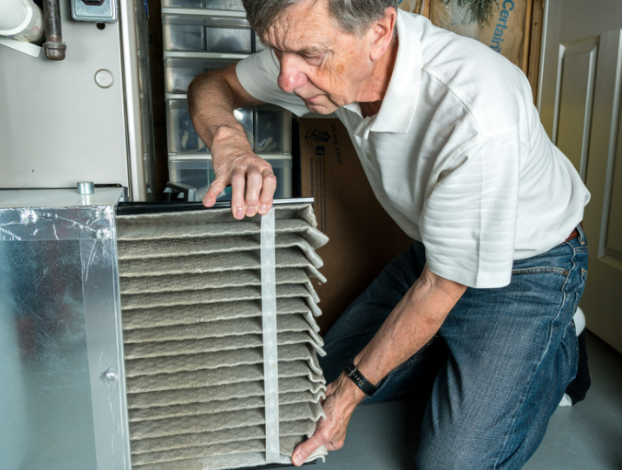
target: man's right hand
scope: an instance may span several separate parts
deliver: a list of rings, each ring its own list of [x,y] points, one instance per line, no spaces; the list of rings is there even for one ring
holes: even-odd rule
[[[249,152],[243,152],[225,159],[219,159],[217,165],[214,161],[215,179],[211,183],[203,201],[206,208],[214,205],[218,196],[230,184],[232,188],[232,195],[231,206],[234,217],[240,221],[245,216],[251,217],[257,214],[263,215],[267,214],[272,205],[277,182],[271,166],[267,161]]]
[[[189,108],[194,127],[211,152],[215,178],[204,197],[203,204],[207,207],[213,206],[219,194],[228,186],[232,186],[232,213],[236,219],[242,219],[246,216],[251,217],[258,213],[264,215],[270,210],[276,188],[276,178],[269,163],[253,153],[244,130],[232,114],[234,109],[262,104],[262,102],[251,96],[241,85],[237,77],[234,64],[223,69],[209,71],[196,77],[191,84],[188,91]]]

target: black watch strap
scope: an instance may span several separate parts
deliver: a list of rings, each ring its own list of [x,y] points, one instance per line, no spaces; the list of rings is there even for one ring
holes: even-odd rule
[[[372,384],[359,372],[357,368],[351,360],[344,366],[344,370],[348,377],[368,396],[372,396],[377,390],[376,386]]]

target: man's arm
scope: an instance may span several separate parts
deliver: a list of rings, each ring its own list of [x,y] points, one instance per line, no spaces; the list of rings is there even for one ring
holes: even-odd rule
[[[363,375],[373,384],[377,384],[391,371],[409,358],[430,341],[440,328],[450,311],[465,292],[466,287],[433,274],[425,265],[422,274],[389,316],[371,341],[354,359],[354,363]],[[294,465],[300,465],[318,448],[324,444],[328,450],[336,450],[342,447],[345,439],[347,426],[356,405],[366,396],[343,372],[337,380],[328,386],[326,399],[323,406],[327,418],[319,421],[315,434],[308,440],[297,447],[292,458]]]
[[[207,208],[213,206],[218,195],[231,183],[232,189],[232,211],[235,218],[243,219],[245,215],[253,216],[257,213],[264,215],[269,211],[276,187],[276,178],[269,163],[254,154],[243,127],[239,124],[233,115],[233,109],[262,104],[244,89],[237,78],[236,65],[233,64],[225,68],[204,73],[196,77],[190,85],[188,92],[189,111],[195,129],[210,150],[216,177],[202,201]]]

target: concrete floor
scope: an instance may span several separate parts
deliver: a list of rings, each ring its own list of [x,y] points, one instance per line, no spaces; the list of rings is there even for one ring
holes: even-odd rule
[[[573,407],[559,408],[552,417],[543,442],[538,450],[523,469],[528,470],[622,470],[622,356],[593,335],[588,334],[588,354],[593,383],[586,400]],[[308,467],[320,470],[414,470],[413,457],[417,433],[415,423],[421,420],[422,408],[406,400],[361,406],[354,414],[350,424],[345,445],[340,451],[330,453],[325,464]]]

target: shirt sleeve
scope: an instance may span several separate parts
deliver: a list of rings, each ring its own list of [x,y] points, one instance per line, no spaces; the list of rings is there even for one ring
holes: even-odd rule
[[[267,48],[260,52],[252,55],[237,63],[236,70],[238,79],[245,90],[256,99],[282,107],[301,117],[309,112],[302,99],[291,93],[287,93],[280,89],[278,85],[278,77],[280,73],[280,65],[271,48]]]
[[[483,138],[453,159],[449,167],[438,172],[438,180],[425,200],[419,223],[421,237],[426,249],[428,267],[434,274],[470,287],[479,288],[496,288],[508,285],[510,281],[513,261],[518,205],[520,160],[521,146],[518,131]]]

